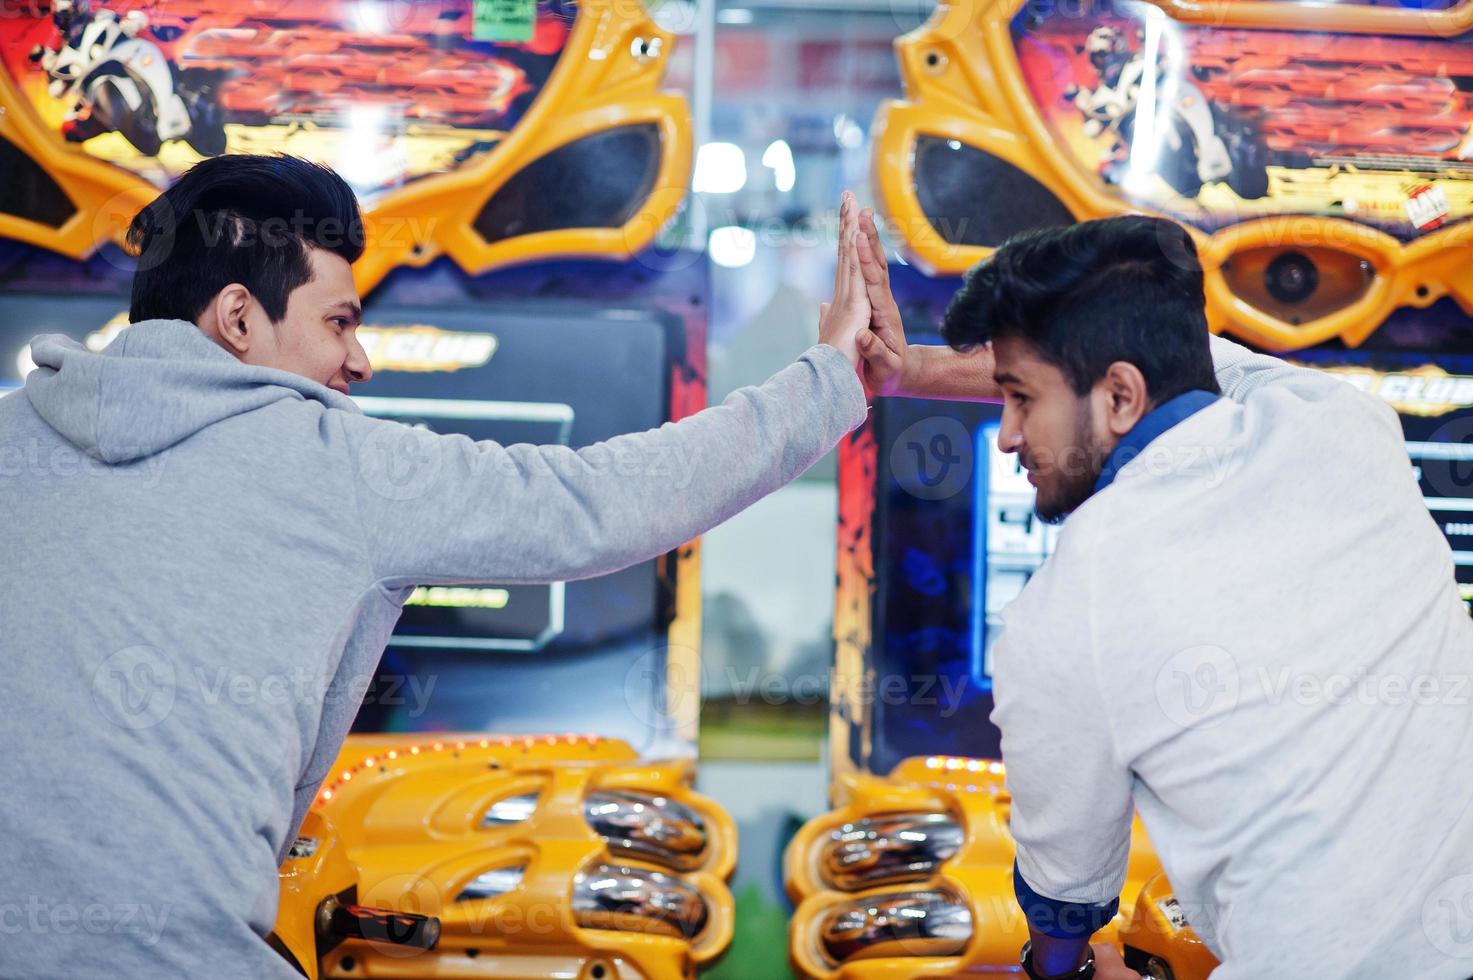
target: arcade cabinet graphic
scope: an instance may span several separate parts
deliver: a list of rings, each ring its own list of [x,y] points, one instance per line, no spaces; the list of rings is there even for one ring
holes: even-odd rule
[[[1473,61],[1468,44],[1473,4],[1428,8],[1242,0],[1205,9],[1168,0],[1069,6],[985,0],[980,4],[942,2],[927,24],[896,41],[906,97],[883,105],[875,122],[874,176],[882,207],[911,266],[894,268],[895,290],[912,342],[940,343],[939,319],[962,274],[1016,232],[1139,210],[1174,218],[1192,231],[1203,260],[1211,329],[1339,376],[1393,405],[1407,434],[1408,468],[1449,542],[1465,599],[1473,600],[1473,274],[1467,246],[1473,227]],[[809,823],[787,849],[786,879],[797,909],[789,936],[797,973],[822,979],[1014,974],[1026,930],[1012,898],[1008,804],[992,711],[990,656],[999,614],[1053,550],[1056,532],[1034,516],[1032,489],[994,442],[1000,406],[884,399],[841,448],[835,676],[830,727],[835,810]],[[1216,962],[1193,932],[1138,823],[1120,914],[1098,937],[1124,946],[1128,963],[1150,978],[1205,978]],[[906,683],[905,697],[885,696],[877,681]]]
[[[659,89],[673,37],[651,23],[640,8],[606,1],[509,4],[521,17],[486,17],[486,6],[462,0],[361,3],[350,0],[161,2],[56,0],[45,15],[33,0],[0,0],[0,155],[10,178],[0,190],[0,235],[81,259],[105,241],[119,242],[129,220],[169,179],[202,157],[227,152],[287,152],[332,165],[354,185],[364,206],[371,247],[354,271],[363,293],[399,264],[422,266],[445,254],[471,274],[515,262],[575,254],[628,259],[648,245],[682,203],[692,163],[690,113],[683,97]]]
[[[171,0],[0,2],[0,383],[13,388],[30,368],[27,343],[36,333],[63,332],[99,351],[124,328],[133,260],[119,248],[128,220],[180,172],[205,155],[283,151],[334,165],[357,190],[368,226],[368,250],[353,271],[366,302],[361,332],[376,377],[355,391],[364,412],[470,438],[583,446],[694,414],[705,405],[705,269],[697,256],[652,247],[684,200],[692,161],[690,112],[682,96],[660,89],[673,39],[634,5],[597,0],[530,3]],[[307,976],[686,978],[721,954],[731,940],[735,827],[719,806],[692,791],[699,700],[670,679],[699,675],[698,543],[601,579],[544,586],[485,584],[414,591],[362,710],[283,867],[275,947]]]
[[[1154,211],[1191,227],[1206,261],[1213,326],[1270,350],[1298,349],[1336,339],[1357,347],[1399,306],[1427,307],[1446,295],[1473,312],[1473,289],[1459,245],[1467,241],[1473,171],[1473,54],[1457,33],[1470,8],[1434,11],[1254,0],[1216,6],[1210,24],[1206,9],[1136,1],[1065,8],[998,0],[981,6],[943,3],[928,24],[896,42],[907,96],[881,107],[874,170],[883,210],[904,229],[911,257],[930,273],[961,274],[1014,232],[1134,210]]]

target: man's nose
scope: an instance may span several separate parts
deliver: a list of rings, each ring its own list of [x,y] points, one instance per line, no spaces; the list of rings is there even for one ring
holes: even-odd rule
[[[354,383],[363,383],[371,380],[373,373],[372,367],[366,352],[355,335],[352,339],[348,358],[344,365],[345,371],[350,381]]]
[[[1016,453],[1020,451],[1023,443],[1021,428],[1017,423],[1013,412],[1005,407],[997,438],[998,448],[1004,453]]]

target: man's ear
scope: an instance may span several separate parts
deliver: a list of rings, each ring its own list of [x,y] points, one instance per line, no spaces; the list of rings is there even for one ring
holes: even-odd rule
[[[1105,421],[1111,433],[1118,437],[1123,437],[1153,408],[1144,376],[1136,365],[1125,361],[1113,362],[1099,382],[1106,399]]]
[[[250,290],[238,283],[230,283],[218,293],[211,305],[218,342],[239,356],[244,356],[249,350],[254,338],[246,321],[246,315],[251,299]]]

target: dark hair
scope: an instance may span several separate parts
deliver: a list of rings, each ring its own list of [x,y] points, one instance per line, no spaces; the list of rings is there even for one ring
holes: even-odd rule
[[[246,286],[274,323],[284,317],[289,294],[312,277],[308,248],[321,248],[353,263],[364,251],[364,230],[356,198],[347,183],[330,169],[293,156],[227,155],[202,160],[133,218],[126,239],[138,258],[129,314],[131,322],[160,318],[195,321],[221,289],[234,282]]]
[[[1024,233],[1008,240],[991,257],[972,269],[946,311],[941,332],[952,347],[964,350],[1006,335],[1024,338],[1042,359],[1060,368],[1076,394],[1084,395],[1115,361],[1132,362],[1144,375],[1150,397],[1158,404],[1194,388],[1219,392],[1210,354],[1201,266],[1192,237],[1174,222],[1142,216],[1125,216]]]

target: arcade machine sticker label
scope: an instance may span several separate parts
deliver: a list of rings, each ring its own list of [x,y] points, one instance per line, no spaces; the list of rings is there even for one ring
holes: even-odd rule
[[[114,163],[161,185],[202,158],[230,152],[286,152],[333,166],[367,199],[422,177],[455,171],[501,141],[536,100],[558,61],[577,13],[569,0],[526,0],[527,30],[506,28],[491,35],[519,40],[481,40],[471,0],[362,3],[343,0],[223,0],[93,3],[88,0],[54,0],[48,9],[30,0],[0,0],[0,62],[42,123],[95,158]]]
[[[1130,204],[1156,209],[1209,232],[1243,220],[1275,215],[1319,215],[1353,220],[1408,241],[1467,218],[1473,208],[1473,46],[1456,39],[1192,26],[1176,22],[1151,3],[1119,0],[1095,6],[1092,16],[1042,2],[1026,5],[1012,21],[1013,40],[1024,82],[1062,150],[1080,169],[1097,174]]]

